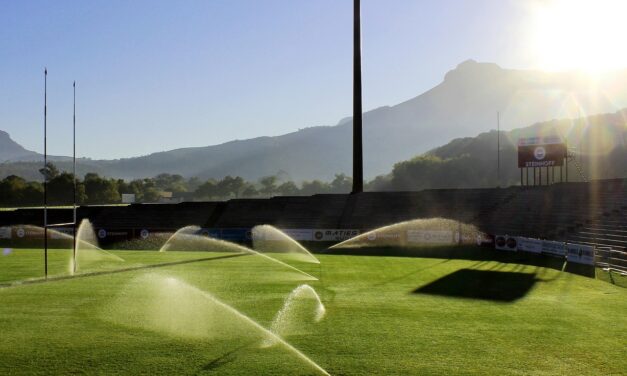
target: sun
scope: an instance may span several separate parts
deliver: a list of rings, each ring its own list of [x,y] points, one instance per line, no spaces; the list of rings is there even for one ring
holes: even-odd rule
[[[624,46],[625,40],[625,34],[624,18],[627,13],[627,1],[623,0],[546,0],[534,2],[532,6],[532,22],[529,28],[530,40],[530,45],[536,64],[541,68],[547,70],[579,70],[592,73],[627,67],[627,50]]]

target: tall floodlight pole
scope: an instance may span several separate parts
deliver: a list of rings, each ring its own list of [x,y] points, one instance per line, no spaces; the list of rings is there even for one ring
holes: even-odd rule
[[[44,73],[44,170],[43,168],[44,176],[43,186],[44,202],[44,269],[44,275],[46,279],[48,275],[48,259],[47,255],[48,247],[48,235],[47,212],[47,181],[48,177],[47,162],[47,68],[45,68]]]
[[[354,41],[353,45],[354,49],[353,58],[353,182],[352,193],[359,193],[363,191],[363,155],[362,132],[362,95],[361,72],[361,50],[360,15],[360,0],[354,0]]]
[[[497,112],[497,187],[500,187],[500,112]]]
[[[74,80],[73,85],[73,263],[72,261],[73,273],[77,272],[76,271],[76,261],[77,239],[77,200],[76,167],[76,84]]]

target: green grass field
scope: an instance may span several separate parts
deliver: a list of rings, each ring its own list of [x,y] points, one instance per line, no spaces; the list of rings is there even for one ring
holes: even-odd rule
[[[321,279],[316,282],[255,256],[228,257],[200,252],[177,252],[117,251],[125,263],[109,263],[89,271],[150,266],[146,268],[9,287],[0,289],[0,374],[218,374],[255,375],[316,374],[317,370],[283,346],[260,347],[260,337],[251,326],[214,308],[204,294],[210,294],[268,328],[290,291],[304,282],[316,289],[327,310],[321,322],[293,322],[299,329],[284,339],[331,374],[362,375],[385,374],[539,374],[603,375],[627,373],[627,290],[609,283],[547,268],[496,261],[406,257],[319,255],[321,266],[297,264]],[[0,259],[0,282],[37,277],[41,272],[41,251],[16,250]],[[51,251],[51,274],[67,274],[69,251]],[[167,294],[154,290],[170,288],[163,281],[177,281]],[[212,337],[212,327],[223,334]],[[140,322],[143,316],[159,320]],[[219,321],[212,322],[211,314],[219,315]],[[193,261],[211,256],[213,260]]]

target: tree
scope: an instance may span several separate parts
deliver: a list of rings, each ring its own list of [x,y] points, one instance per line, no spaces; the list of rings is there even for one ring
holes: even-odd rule
[[[0,203],[4,206],[17,206],[23,203],[23,192],[27,184],[27,182],[22,178],[15,175],[11,175],[3,179],[0,183]]]
[[[85,175],[84,181],[86,198],[86,203],[93,204],[105,204],[118,203],[122,200],[117,186],[117,180],[101,178],[97,173],[89,173]]]
[[[162,192],[157,189],[158,188],[152,187],[146,187],[143,193],[142,202],[147,203],[153,202],[157,202],[161,196],[160,193]]]
[[[372,180],[366,183],[365,188],[366,191],[385,191],[390,189],[390,181],[391,177],[388,173],[388,175],[380,175],[376,177]]]
[[[280,195],[285,196],[289,196],[298,195],[299,191],[299,190],[295,183],[291,181],[288,181],[283,183],[276,188],[276,190]]]
[[[250,198],[258,196],[259,193],[253,184],[249,183],[246,183],[245,187],[242,191],[242,197],[245,197]]]
[[[275,193],[277,188],[276,184],[278,180],[276,176],[265,176],[267,177],[262,177],[259,181],[261,187],[259,190],[260,193],[266,197],[271,196]]]
[[[322,193],[329,193],[330,187],[328,183],[317,180],[312,181],[307,181],[303,182],[301,190],[301,194],[306,195],[310,195]]]
[[[163,191],[174,192],[187,192],[187,187],[185,179],[180,175],[176,174],[172,175],[172,174],[164,173],[157,175],[154,179],[156,187],[157,188]]]
[[[217,183],[217,191],[220,196],[226,198],[231,197],[232,195],[236,198],[239,197],[245,185],[244,181],[241,177],[237,176],[237,177],[226,176],[225,178]]]
[[[210,199],[218,195],[216,183],[214,180],[210,179],[205,182],[199,185],[197,189],[194,192],[194,197],[198,199]]]
[[[202,183],[200,179],[197,177],[192,177],[188,179],[187,184],[187,190],[192,192],[196,190]]]
[[[352,178],[348,177],[343,173],[339,174],[335,174],[334,180],[330,183],[330,191],[333,193],[347,193],[351,192],[352,186]]]
[[[47,162],[44,168],[39,169],[39,172],[43,175],[44,179],[46,182],[51,180],[59,175],[59,171],[57,167],[51,162]]]
[[[76,182],[76,202],[79,203],[84,202],[86,198],[84,185],[74,178],[74,174],[63,172],[49,181],[47,186],[48,196],[48,203],[59,205],[66,205],[74,202],[73,192],[74,194],[74,185]]]
[[[43,201],[43,185],[38,182],[28,182],[24,179],[15,175],[11,175],[0,181],[0,205],[6,207],[12,207],[34,205],[41,205]]]
[[[22,191],[21,198],[21,205],[40,205],[43,200],[43,185],[38,182],[28,182]]]

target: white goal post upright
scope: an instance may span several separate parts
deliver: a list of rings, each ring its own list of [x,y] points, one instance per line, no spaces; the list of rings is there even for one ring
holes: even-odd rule
[[[73,85],[73,153],[72,157],[73,165],[73,218],[72,222],[64,223],[58,223],[52,224],[48,223],[48,205],[47,188],[49,176],[47,153],[47,67],[44,70],[44,166],[43,173],[44,177],[43,186],[43,212],[44,216],[43,220],[44,228],[44,277],[48,279],[48,228],[56,227],[71,226],[73,230],[72,233],[72,272],[76,272],[77,227],[77,198],[76,175],[76,84],[74,80]]]

